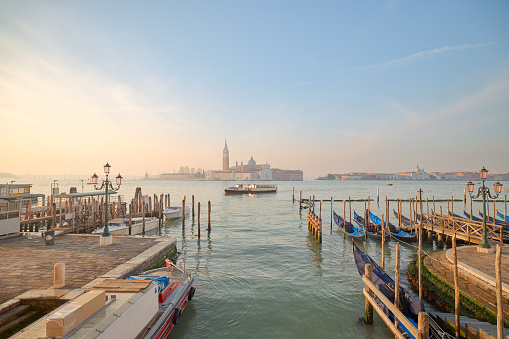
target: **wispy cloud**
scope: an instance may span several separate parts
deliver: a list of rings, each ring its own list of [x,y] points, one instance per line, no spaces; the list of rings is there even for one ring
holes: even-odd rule
[[[381,63],[359,67],[352,69],[355,70],[370,70],[379,71],[391,67],[395,67],[415,64],[426,61],[435,57],[454,51],[471,49],[482,48],[494,45],[494,42],[487,42],[489,43],[477,44],[467,44],[455,46],[446,46],[432,50],[424,51],[393,60]]]
[[[301,83],[296,83],[288,86],[288,88],[297,87],[308,85],[313,84],[310,82],[299,82]]]

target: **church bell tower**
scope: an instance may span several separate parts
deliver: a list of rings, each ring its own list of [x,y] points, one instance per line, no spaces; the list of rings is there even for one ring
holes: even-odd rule
[[[229,171],[229,151],[227,145],[226,138],[225,140],[225,144],[223,152],[223,171]]]

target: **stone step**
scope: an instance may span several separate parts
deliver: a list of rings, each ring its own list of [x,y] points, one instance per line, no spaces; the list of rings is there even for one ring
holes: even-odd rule
[[[467,325],[472,328],[476,330],[480,329],[484,331],[485,333],[490,335],[494,338],[496,338],[497,330],[497,326],[492,324],[474,319],[464,316],[460,316],[460,326],[462,329]],[[435,313],[432,315],[436,316],[442,320],[446,320],[454,327],[455,322],[455,318],[454,314],[446,313]],[[509,329],[504,328],[504,337],[509,336]]]
[[[472,285],[474,285],[479,289],[483,290],[486,293],[493,297],[485,297],[496,301],[496,289],[492,285],[485,282],[475,277],[465,273],[461,270],[458,270],[458,274],[460,278]],[[447,269],[453,274],[453,263],[450,262],[447,256],[445,251],[440,251],[437,255],[443,266]],[[509,296],[503,292],[502,299],[505,304],[509,304]]]
[[[493,296],[469,281],[464,279],[460,275],[458,281],[461,292],[476,300],[481,304],[496,314],[497,311],[496,306],[496,300]],[[452,286],[454,286],[454,273],[448,269],[452,266],[442,260],[439,262],[430,258],[426,257],[425,263],[429,270],[431,271],[443,280],[448,282]],[[509,306],[505,304],[503,308],[504,314],[504,319],[509,320]],[[435,252],[430,256],[436,258],[440,252]]]
[[[1,314],[0,315],[0,327],[8,323],[26,313],[31,309],[31,305],[19,305]]]
[[[0,336],[7,331],[11,330],[16,327],[18,326],[30,318],[37,314],[37,311],[34,310],[20,316],[0,327]]]

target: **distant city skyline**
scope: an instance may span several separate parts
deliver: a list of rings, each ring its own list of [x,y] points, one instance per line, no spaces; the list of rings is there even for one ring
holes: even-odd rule
[[[353,171],[394,173],[418,165],[438,172],[477,171],[484,165],[491,173],[509,173],[507,150],[509,143],[509,26],[507,1],[385,1],[371,2],[331,1],[316,2],[273,1],[155,2],[150,4],[127,1],[90,2],[39,0],[0,1],[0,171],[14,174],[55,175],[67,173],[99,173],[108,161],[113,172],[128,176],[160,173],[184,166],[216,170],[222,168],[219,151],[227,138],[234,160],[256,158],[282,169],[302,169],[306,178]]]

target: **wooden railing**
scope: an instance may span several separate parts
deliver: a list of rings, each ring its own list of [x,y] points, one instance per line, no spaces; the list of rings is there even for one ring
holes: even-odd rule
[[[456,234],[457,238],[472,243],[480,243],[483,237],[483,223],[479,221],[447,215],[432,213],[434,214],[422,214],[423,222],[423,229],[443,235],[450,236]],[[502,242],[503,240],[503,226],[491,223],[487,223],[487,238]]]

